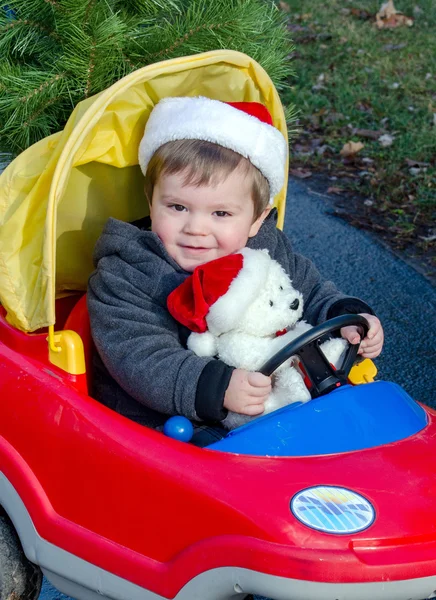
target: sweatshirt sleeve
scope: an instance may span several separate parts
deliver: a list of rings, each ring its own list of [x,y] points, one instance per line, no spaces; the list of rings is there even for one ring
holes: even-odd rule
[[[154,410],[168,415],[181,414],[192,420],[215,420],[226,417],[222,407],[225,392],[232,370],[219,361],[209,358],[201,358],[185,348],[180,342],[178,326],[166,309],[166,305],[156,300],[152,293],[146,293],[151,281],[138,279],[137,270],[134,278],[130,274],[133,265],[127,265],[117,257],[103,259],[89,280],[88,293],[88,307],[93,337],[97,350],[110,374],[127,393],[139,402]],[[206,386],[208,379],[217,385],[213,397],[207,399]],[[201,377],[206,366],[207,377]]]
[[[274,211],[265,222],[255,240],[249,245],[259,248],[267,248],[273,258],[279,262],[290,276],[293,286],[303,294],[304,302],[304,311],[303,318],[313,325],[319,324],[330,318],[344,314],[365,312],[374,314],[371,308],[360,299],[348,296],[339,291],[333,282],[326,280],[322,277],[312,261],[300,254],[294,252],[290,241],[284,233],[275,227],[276,217]]]

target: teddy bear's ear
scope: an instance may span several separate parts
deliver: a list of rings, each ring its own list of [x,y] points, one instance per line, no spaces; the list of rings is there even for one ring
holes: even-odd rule
[[[187,345],[188,349],[194,352],[197,356],[212,357],[217,354],[217,350],[216,339],[214,335],[208,331],[202,333],[192,332],[189,336],[187,341]]]

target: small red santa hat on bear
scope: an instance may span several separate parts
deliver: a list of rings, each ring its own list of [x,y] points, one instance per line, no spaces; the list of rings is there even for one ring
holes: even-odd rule
[[[287,142],[281,132],[273,126],[271,115],[265,106],[257,102],[223,102],[203,97],[169,97],[160,101],[153,109],[147,122],[139,148],[138,161],[144,176],[153,155],[159,147],[170,141],[186,139],[194,139],[212,142],[234,151],[249,159],[252,164],[259,169],[270,185],[270,205],[284,185],[288,151]]]
[[[260,293],[267,280],[271,262],[268,252],[244,248],[238,253],[225,256],[196,267],[192,274],[168,296],[167,303],[168,310],[173,317],[192,331],[202,335],[191,336],[196,348],[187,345],[200,356],[214,356],[215,337],[234,329],[244,313]]]

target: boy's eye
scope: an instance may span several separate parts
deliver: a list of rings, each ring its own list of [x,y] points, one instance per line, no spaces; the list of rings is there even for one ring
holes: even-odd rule
[[[215,215],[219,217],[223,217],[230,216],[230,213],[229,213],[225,211],[217,211],[216,210]]]
[[[177,204],[173,204],[169,207],[178,212],[181,212],[185,210],[185,207],[183,205]]]

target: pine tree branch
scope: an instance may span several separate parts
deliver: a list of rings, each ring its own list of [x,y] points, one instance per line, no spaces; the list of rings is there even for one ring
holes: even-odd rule
[[[177,40],[168,48],[164,49],[157,53],[153,54],[149,57],[150,59],[157,58],[161,57],[163,55],[167,55],[174,51],[176,48],[186,42],[193,36],[197,33],[203,30],[208,30],[213,31],[214,29],[218,29],[225,26],[231,25],[231,22],[221,23],[211,24],[207,23],[200,25],[193,29],[192,29]]]
[[[67,76],[67,73],[60,73],[45,82],[25,96],[19,98],[19,102],[26,102],[36,95],[42,92],[52,84]]]
[[[285,87],[292,73],[289,59],[292,47],[282,13],[277,9],[276,0],[7,0],[7,10],[0,8],[0,148],[17,151],[62,128],[73,107],[82,100],[107,88],[128,73],[156,61],[218,49],[238,50],[247,54],[263,66],[278,89]],[[296,118],[290,113],[290,122]]]
[[[26,122],[22,123],[24,128],[28,128],[31,123],[50,106],[63,99],[63,95],[60,95],[55,97],[48,101],[45,105],[41,107],[37,110],[32,113],[31,113]]]
[[[87,72],[87,79],[84,94],[84,98],[88,97],[91,85],[91,77],[95,67],[95,57],[96,47],[95,40],[92,42],[89,62],[89,66]]]

